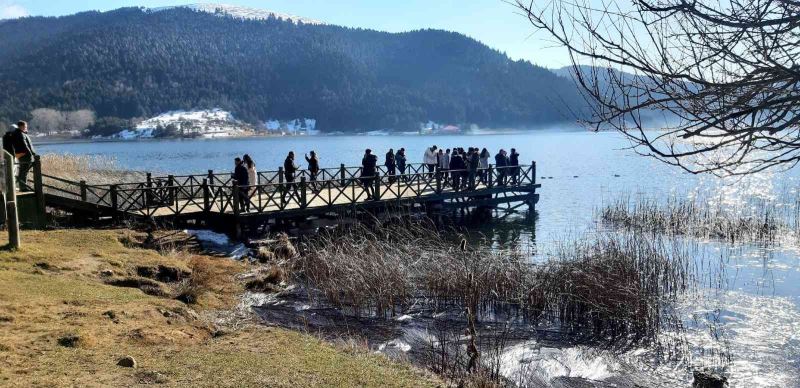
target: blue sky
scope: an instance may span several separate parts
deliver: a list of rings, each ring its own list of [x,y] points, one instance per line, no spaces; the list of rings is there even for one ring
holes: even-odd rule
[[[221,3],[260,8],[320,20],[330,24],[367,28],[395,32],[426,28],[435,28],[461,32],[504,52],[515,59],[526,59],[538,65],[555,68],[568,65],[570,61],[563,50],[554,46],[543,33],[535,33],[524,17],[512,6],[502,0],[406,0],[400,1],[368,0],[222,0]],[[31,15],[36,16],[60,16],[88,10],[104,11],[129,6],[155,7],[214,1],[123,0],[0,0],[0,19]]]

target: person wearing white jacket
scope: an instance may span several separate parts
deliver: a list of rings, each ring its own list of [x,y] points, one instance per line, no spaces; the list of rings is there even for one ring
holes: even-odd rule
[[[437,153],[437,146],[434,145],[426,150],[424,156],[424,164],[428,165],[427,166],[431,177],[432,177],[438,162]]]

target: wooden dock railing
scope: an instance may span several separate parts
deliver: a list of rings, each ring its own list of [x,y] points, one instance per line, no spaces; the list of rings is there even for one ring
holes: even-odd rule
[[[77,182],[37,171],[35,175],[38,184],[51,200],[71,201],[77,206],[124,214],[148,217],[175,216],[199,213],[216,213],[240,215],[262,214],[287,211],[298,211],[311,208],[330,208],[335,206],[365,204],[378,201],[390,201],[443,200],[508,192],[534,193],[536,188],[536,164],[501,168],[491,167],[477,170],[474,186],[453,187],[452,174],[457,173],[463,175],[462,181],[469,179],[469,170],[429,172],[424,164],[408,164],[405,173],[390,175],[384,166],[379,166],[375,177],[361,177],[361,167],[322,168],[315,177],[307,170],[298,170],[292,183],[286,181],[283,170],[259,172],[259,183],[241,187],[232,178],[230,173],[219,174],[209,170],[206,174],[155,176],[148,174],[145,181],[126,183],[94,185],[83,181]],[[367,185],[376,194],[372,201],[367,201]]]

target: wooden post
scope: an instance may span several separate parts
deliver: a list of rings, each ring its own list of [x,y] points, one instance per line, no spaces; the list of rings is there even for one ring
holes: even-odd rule
[[[147,174],[146,172],[146,185],[145,206],[148,207],[153,203],[152,197],[153,199],[152,192],[153,188],[152,175],[149,171]]]
[[[210,212],[211,208],[210,201],[210,192],[208,183],[208,179],[206,178],[207,179],[203,179],[202,183],[203,197],[203,211],[207,213]]]
[[[16,184],[14,172],[15,157],[6,151],[3,151],[4,156],[6,181],[6,201],[7,217],[9,236],[9,245],[14,249],[19,249],[21,245],[21,241],[19,227],[19,218],[16,203]]]
[[[84,202],[88,202],[88,189],[87,184],[85,180],[81,180],[80,183],[80,191],[81,201]]]
[[[7,205],[8,220],[9,224],[8,230],[9,234],[9,243],[12,249],[19,249],[21,246],[20,229],[18,213],[16,202],[8,202]]]
[[[110,187],[110,191],[111,205],[115,212],[118,211],[119,207],[118,200],[118,186],[116,185],[111,185]]]
[[[534,187],[532,192],[530,192],[529,196],[530,200],[528,202],[529,210],[530,214],[534,214],[536,207],[536,188]],[[531,161],[531,175],[532,173],[531,182],[532,186],[535,186],[536,182],[536,169],[537,171],[536,161]]]
[[[306,177],[301,177],[300,184],[300,207],[305,209],[308,205],[307,201],[306,186],[307,185],[306,181]]]
[[[346,169],[344,164],[341,164],[340,167],[340,186],[344,187],[346,183]]]
[[[435,172],[436,176],[436,192],[437,194],[441,194],[442,192],[442,174],[440,170],[438,170]]]
[[[239,203],[239,186],[237,181],[233,179],[232,184],[232,193],[233,197],[232,199],[233,203],[234,221],[234,233],[236,239],[240,239],[242,234],[240,222],[240,211],[241,211]]]
[[[0,206],[0,222],[5,223],[8,221],[7,210],[5,206]],[[0,191],[0,203],[5,204],[6,202],[6,194],[4,191]]]
[[[278,172],[278,182],[280,183],[284,183],[284,171],[283,167],[279,167]]]
[[[44,222],[46,215],[46,210],[45,197],[43,189],[43,181],[41,161],[40,155],[35,155],[33,164],[34,176],[34,187],[37,204],[38,218],[37,227],[44,227]]]
[[[381,179],[380,172],[377,171],[377,168],[375,174],[374,180],[375,178],[375,194],[374,199],[376,200],[380,200],[381,198]]]
[[[169,196],[169,203],[172,204],[177,205],[178,200],[177,199],[177,191],[173,188],[174,184],[174,176],[172,175],[168,175],[167,186],[167,192]]]
[[[238,215],[240,214],[239,199],[239,191],[240,189],[237,181],[233,179],[232,184],[232,194],[233,208],[234,214],[237,218],[237,223],[238,221]]]
[[[212,170],[208,170],[207,177],[209,184],[213,186],[215,184],[214,177],[214,171]]]
[[[493,187],[494,177],[494,169],[492,164],[489,164],[488,169],[488,173],[487,171],[488,178],[487,183],[488,181],[488,187],[491,188]]]

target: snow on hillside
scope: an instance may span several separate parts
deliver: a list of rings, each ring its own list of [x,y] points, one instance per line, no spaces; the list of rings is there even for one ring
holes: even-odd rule
[[[177,8],[177,7],[188,8],[199,12],[203,12],[240,19],[253,20],[266,20],[272,17],[291,21],[295,23],[301,22],[304,24],[312,24],[319,25],[324,23],[320,21],[292,15],[274,12],[262,9],[252,8],[233,5],[206,3],[194,4],[168,7],[152,8],[151,11],[159,11]]]
[[[231,113],[220,109],[210,110],[178,111],[167,112],[139,123],[133,129],[120,132],[117,137],[127,139],[163,137],[226,137],[240,135],[249,130],[247,126],[234,118]]]
[[[263,125],[263,129],[270,133],[315,135],[320,132],[316,129],[317,120],[310,118],[303,118],[301,119],[285,120],[285,121],[273,119],[266,120]]]

